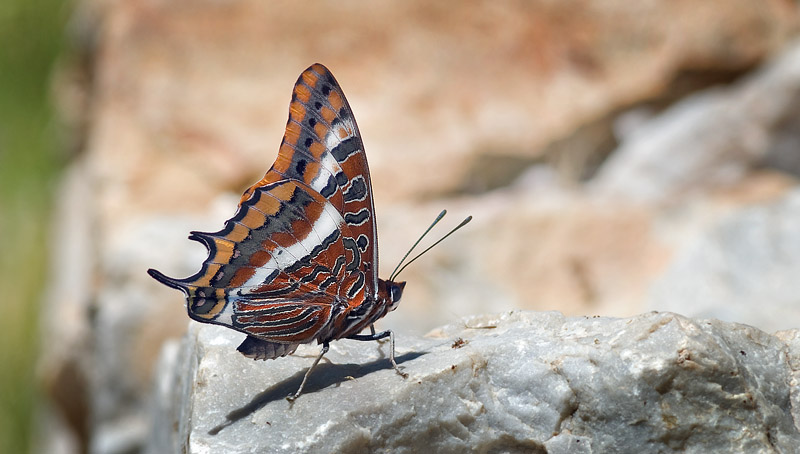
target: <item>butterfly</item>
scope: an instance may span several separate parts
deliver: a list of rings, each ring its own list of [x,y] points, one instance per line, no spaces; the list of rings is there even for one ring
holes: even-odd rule
[[[371,179],[364,148],[354,116],[341,88],[329,70],[321,64],[314,64],[302,73],[294,86],[285,133],[275,162],[262,179],[245,191],[234,216],[226,221],[223,229],[215,233],[191,232],[189,238],[205,245],[209,255],[197,273],[184,279],[171,278],[154,269],[148,269],[148,274],[164,285],[183,291],[189,316],[196,321],[225,326],[248,335],[237,350],[247,357],[264,360],[290,355],[301,344],[316,342],[322,345],[321,351],[290,400],[299,396],[312,370],[328,350],[331,341],[344,338],[365,341],[391,339],[390,362],[397,373],[406,378],[395,361],[394,335],[391,330],[376,332],[373,323],[398,307],[406,282],[395,281],[399,266],[386,281],[378,277],[378,245]],[[443,212],[425,233],[442,218]],[[470,217],[450,233],[469,222]],[[371,334],[359,334],[368,327]]]

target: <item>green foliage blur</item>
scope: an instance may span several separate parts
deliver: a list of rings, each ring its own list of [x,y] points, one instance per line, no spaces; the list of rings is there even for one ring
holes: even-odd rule
[[[0,290],[0,376],[0,453],[25,453],[31,450],[34,407],[38,390],[34,378],[37,344],[37,316],[46,276],[46,256],[50,230],[48,214],[51,208],[53,192],[62,159],[57,147],[50,88],[50,76],[62,47],[69,3],[56,0],[1,0],[0,5]]]

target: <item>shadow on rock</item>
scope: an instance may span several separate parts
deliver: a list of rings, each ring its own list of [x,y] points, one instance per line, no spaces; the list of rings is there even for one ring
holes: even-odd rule
[[[391,368],[390,362],[384,358],[380,358],[368,363],[360,364],[349,363],[345,364],[319,363],[308,379],[301,396],[313,393],[331,386],[338,386],[343,382],[350,379],[357,379],[377,371]],[[258,394],[246,405],[229,413],[226,417],[226,421],[210,430],[208,435],[216,435],[222,430],[243,418],[251,415],[263,407],[272,402],[281,400],[292,394],[298,389],[307,369],[304,369]],[[417,358],[427,353],[425,352],[409,352],[395,358],[398,365]]]

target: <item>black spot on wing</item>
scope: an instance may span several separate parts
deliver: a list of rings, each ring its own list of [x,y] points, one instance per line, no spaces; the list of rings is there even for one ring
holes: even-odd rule
[[[339,278],[339,274],[345,264],[345,257],[340,255],[336,259],[332,270],[330,270],[331,275],[321,283],[320,283],[319,287],[320,291],[326,291],[327,288],[334,284],[338,282]]]
[[[323,239],[321,244],[316,246],[310,253],[312,259],[316,257],[320,254],[325,250],[326,250],[333,244],[337,241],[341,234],[339,230],[337,229]]]
[[[322,196],[329,199],[331,197],[335,194],[338,187],[336,180],[333,176],[329,176],[326,184],[320,192]]]
[[[337,282],[338,280],[337,276],[330,276],[321,283],[320,282],[319,288],[321,291],[325,291],[329,287]]]
[[[357,200],[363,200],[366,196],[367,190],[365,182],[363,177],[359,175],[355,177],[351,180],[350,187],[344,194],[344,201],[349,202]]]
[[[361,254],[356,243],[352,238],[348,237],[344,237],[342,241],[345,248],[350,250],[353,254],[353,260],[347,264],[345,270],[348,274],[354,272],[359,268],[361,261]]]
[[[311,266],[310,258],[307,254],[306,256],[299,258],[290,265],[285,267],[284,271],[289,274],[294,274],[303,268]]]
[[[203,315],[208,313],[215,308],[219,301],[215,296],[215,289],[209,287],[197,288],[195,295],[187,297],[189,301],[188,304],[191,310],[189,315]]]
[[[304,175],[306,169],[307,163],[308,162],[304,159],[299,159],[295,165],[295,171],[296,171],[298,175]]]
[[[361,140],[356,136],[345,139],[331,150],[331,152],[336,160],[341,163],[348,159],[349,156],[363,150],[363,146]]]
[[[365,280],[364,273],[358,272],[356,280],[347,291],[347,296],[349,300],[355,297],[359,291],[363,288]]]
[[[359,249],[362,253],[365,252],[369,244],[369,241],[366,235],[362,234],[357,238],[356,242]]]
[[[344,218],[345,222],[349,225],[360,225],[367,221],[370,216],[370,212],[368,208],[363,208],[356,213],[345,213]]]
[[[321,243],[313,248],[308,254],[298,259],[290,266],[286,267],[284,271],[290,274],[295,273],[306,267],[312,267],[317,256],[327,249],[336,242],[341,234],[339,230],[337,229],[323,239]]]

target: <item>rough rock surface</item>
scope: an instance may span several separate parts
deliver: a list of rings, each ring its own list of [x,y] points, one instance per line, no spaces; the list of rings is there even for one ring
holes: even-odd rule
[[[800,344],[797,330],[773,336],[751,327],[712,320],[696,321],[671,313],[650,313],[627,319],[566,317],[558,313],[510,312],[494,316],[478,316],[438,329],[423,338],[397,337],[398,361],[410,377],[405,380],[394,373],[385,356],[388,344],[337,341],[312,375],[305,393],[291,405],[284,397],[294,391],[318,350],[311,346],[290,357],[268,362],[251,361],[234,351],[242,336],[224,328],[193,324],[178,353],[172,347],[163,359],[155,395],[160,409],[149,452],[227,453],[312,452],[452,452],[631,453],[677,451],[686,452],[794,452],[800,444],[800,397],[797,388],[800,377]]]

